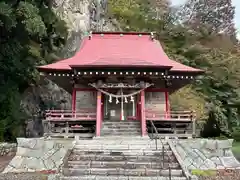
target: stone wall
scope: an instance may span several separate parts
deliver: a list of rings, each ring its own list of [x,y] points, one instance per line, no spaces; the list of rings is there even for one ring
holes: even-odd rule
[[[54,171],[58,171],[60,166],[63,164],[63,159],[68,149],[72,147],[72,145],[71,141],[66,141],[50,140],[46,140],[42,138],[29,139],[23,138],[17,138],[17,143],[18,143],[16,155],[2,173],[15,172],[29,172],[50,171],[48,170]]]
[[[0,156],[13,156],[16,152],[17,148],[17,144],[13,143],[0,143]]]
[[[178,154],[181,158],[184,163],[184,164],[189,170],[198,169],[207,170],[231,168],[235,168],[240,169],[240,164],[236,159],[233,154],[231,149],[232,147],[233,140],[220,140],[200,139],[195,139],[191,140],[174,140],[173,143],[176,150]]]

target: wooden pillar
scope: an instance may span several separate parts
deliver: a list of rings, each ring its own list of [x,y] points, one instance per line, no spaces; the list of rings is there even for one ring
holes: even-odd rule
[[[104,96],[101,96],[101,117],[102,115],[101,122],[104,118],[105,114],[104,109],[105,109],[104,102]]]
[[[132,101],[132,117],[136,117],[136,112],[135,101]]]
[[[141,120],[141,95],[138,95],[137,100],[137,118],[140,122]]]
[[[166,104],[165,111],[165,118],[169,118],[170,114],[170,110],[169,97],[169,93],[167,88],[165,91],[165,106]]]
[[[190,117],[192,122],[192,135],[194,139],[196,136],[196,121],[195,114],[192,110]]]
[[[165,111],[166,109],[165,114],[165,118],[170,118],[170,110],[169,95],[169,88],[170,84],[168,80],[165,80],[165,102],[166,106]]]
[[[195,118],[192,122],[192,134],[193,138],[196,138],[196,123]]]
[[[76,117],[76,88],[75,90],[74,86],[73,84],[72,98],[72,117]]]
[[[140,95],[141,105],[141,126],[142,136],[146,136],[147,132],[146,134],[146,122],[145,107],[145,91],[143,91],[145,90],[141,91]]]
[[[73,86],[72,97],[72,112],[76,111],[76,90]]]
[[[100,136],[101,127],[102,119],[102,103],[101,98],[102,100],[102,95],[100,91],[98,91],[97,94],[97,101],[96,116],[96,136]]]

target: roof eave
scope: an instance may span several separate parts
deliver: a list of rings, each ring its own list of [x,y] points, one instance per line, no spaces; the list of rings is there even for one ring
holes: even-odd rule
[[[193,71],[189,70],[190,71],[186,70],[170,70],[170,73],[179,74],[183,73],[197,75],[201,75],[205,73],[205,71],[203,70],[199,70],[201,69]]]
[[[92,32],[92,34],[109,34],[116,35],[120,34],[127,35],[141,35],[139,34],[144,35],[151,35],[151,32],[113,32],[109,31],[107,32],[101,31],[103,32],[99,31],[101,32]]]
[[[72,69],[58,68],[46,68],[39,66],[41,67],[37,67],[37,70],[40,72],[51,72],[55,71],[58,72],[59,71],[64,72],[68,72],[72,71]]]
[[[173,67],[171,66],[165,66],[149,65],[70,65],[71,68],[147,68],[162,69],[170,70]]]

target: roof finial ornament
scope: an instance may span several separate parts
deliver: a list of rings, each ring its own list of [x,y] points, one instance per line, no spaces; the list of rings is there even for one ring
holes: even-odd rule
[[[90,31],[89,34],[89,40],[93,39],[92,38],[92,31]]]
[[[151,35],[150,34],[151,40],[154,40],[154,33],[153,32],[150,33]]]

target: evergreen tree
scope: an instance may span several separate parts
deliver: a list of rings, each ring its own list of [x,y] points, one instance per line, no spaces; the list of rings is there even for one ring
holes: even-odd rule
[[[62,47],[67,36],[65,24],[64,22],[58,19],[44,1],[36,0],[27,0],[23,1],[19,0],[2,0],[0,3],[0,44],[1,42],[0,51],[0,140],[13,140],[14,136],[16,136],[19,131],[19,127],[23,126],[27,117],[24,116],[20,106],[21,94],[31,85],[35,83],[39,76],[39,74],[36,69],[37,65],[48,63],[57,59],[56,54],[61,47]]]

